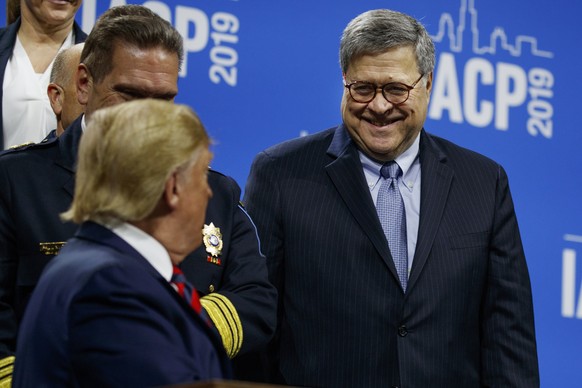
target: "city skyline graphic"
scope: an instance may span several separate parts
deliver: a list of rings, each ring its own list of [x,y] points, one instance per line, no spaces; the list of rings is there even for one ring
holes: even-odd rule
[[[495,26],[490,35],[488,44],[480,46],[480,33],[478,27],[478,11],[475,6],[475,0],[461,0],[459,11],[458,24],[455,28],[455,22],[453,16],[449,13],[442,13],[439,20],[437,33],[431,37],[435,43],[441,43],[447,36],[450,44],[450,50],[454,52],[462,52],[464,42],[463,39],[466,33],[471,33],[472,43],[472,51],[476,54],[488,54],[495,55],[500,49],[508,52],[515,57],[521,56],[526,47],[529,46],[531,55],[546,58],[553,58],[555,53],[548,51],[539,49],[537,38],[526,35],[518,35],[513,43],[510,43],[507,35],[503,27]],[[468,25],[470,30],[466,31]]]

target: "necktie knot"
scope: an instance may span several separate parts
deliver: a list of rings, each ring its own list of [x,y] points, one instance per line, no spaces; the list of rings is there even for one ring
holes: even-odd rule
[[[385,179],[391,178],[393,179],[397,179],[402,173],[402,171],[399,165],[394,161],[391,161],[386,163],[381,167],[380,171],[380,175]]]
[[[171,279],[171,283],[176,284],[182,284],[186,282],[185,276],[182,271],[178,266],[174,265],[173,266],[173,270]]]

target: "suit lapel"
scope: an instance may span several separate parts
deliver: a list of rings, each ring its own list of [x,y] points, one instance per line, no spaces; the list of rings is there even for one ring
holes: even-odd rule
[[[21,23],[20,16],[14,23],[8,26],[4,32],[0,41],[0,80],[4,79],[6,67],[9,60],[12,54],[13,48],[15,46],[17,33]],[[3,126],[3,116],[2,109],[0,109],[0,150],[4,149]],[[0,103],[3,98],[3,88],[0,88]]]
[[[408,286],[409,291],[413,288],[422,271],[432,247],[438,229],[443,215],[454,173],[452,169],[445,164],[446,158],[444,154],[425,131],[421,131],[420,148],[421,176],[421,195],[420,218],[417,245],[410,276]]]
[[[73,27],[75,42],[76,45],[85,41],[87,37],[87,35],[80,27],[75,21]]]
[[[0,41],[0,79],[4,78],[5,69],[8,62],[12,54],[13,48],[15,45],[16,40],[17,32],[20,26],[20,18],[18,18],[17,21],[7,27]]]
[[[328,175],[351,213],[370,240],[392,273],[396,281],[399,282],[397,273],[375,208],[366,183],[358,153],[343,124],[337,128],[327,153],[336,159],[325,167]]]

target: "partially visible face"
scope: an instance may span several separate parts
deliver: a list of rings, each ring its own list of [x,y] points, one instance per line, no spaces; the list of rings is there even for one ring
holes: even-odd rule
[[[84,106],[79,103],[77,98],[76,81],[76,72],[79,64],[82,46],[80,45],[68,50],[75,50],[67,57],[66,68],[70,70],[71,74],[66,77],[66,82],[60,85],[62,92],[62,100],[60,118],[62,128],[65,129],[83,112]]]
[[[393,160],[409,148],[422,128],[426,117],[432,83],[432,72],[418,83],[410,93],[408,100],[400,105],[395,105],[387,101],[379,89],[373,101],[366,103],[358,103],[352,99],[347,88],[345,88],[341,104],[342,118],[352,138],[362,151],[374,159],[381,161],[388,161]],[[373,83],[379,86],[391,82],[400,82],[411,86],[420,76],[417,67],[414,49],[408,46],[394,48],[378,55],[365,55],[357,58],[352,61],[345,76],[346,83],[357,81],[365,81]]]
[[[102,79],[98,83],[94,82],[84,64],[80,66],[78,78],[78,94],[79,102],[85,105],[85,111],[87,119],[98,109],[137,99],[152,98],[173,101],[178,92],[177,82],[178,78],[179,59],[176,53],[172,53],[161,47],[144,49],[116,44],[113,50],[111,71]]]
[[[38,23],[42,25],[53,26],[57,26],[73,22],[76,13],[82,3],[82,0],[24,0],[23,3],[22,12],[30,15]]]
[[[68,78],[70,79],[63,85],[61,85],[62,89],[62,94],[63,98],[62,107],[60,118],[63,129],[65,129],[76,119],[83,113],[84,107],[83,105],[79,104],[77,97],[76,88],[76,84],[74,75]],[[78,57],[76,63],[78,66]]]
[[[205,147],[196,163],[182,173],[183,200],[181,210],[183,213],[183,229],[186,239],[192,241],[191,252],[202,244],[202,229],[204,225],[207,205],[209,200],[212,196],[212,191],[208,183],[208,167],[212,158],[212,153]]]

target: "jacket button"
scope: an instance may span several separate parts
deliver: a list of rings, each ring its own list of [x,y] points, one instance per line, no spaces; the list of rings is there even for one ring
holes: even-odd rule
[[[408,333],[407,329],[405,325],[403,325],[398,328],[398,333],[401,337],[405,337]]]
[[[215,288],[213,284],[211,284],[208,289],[210,293],[213,293],[215,290]]]

